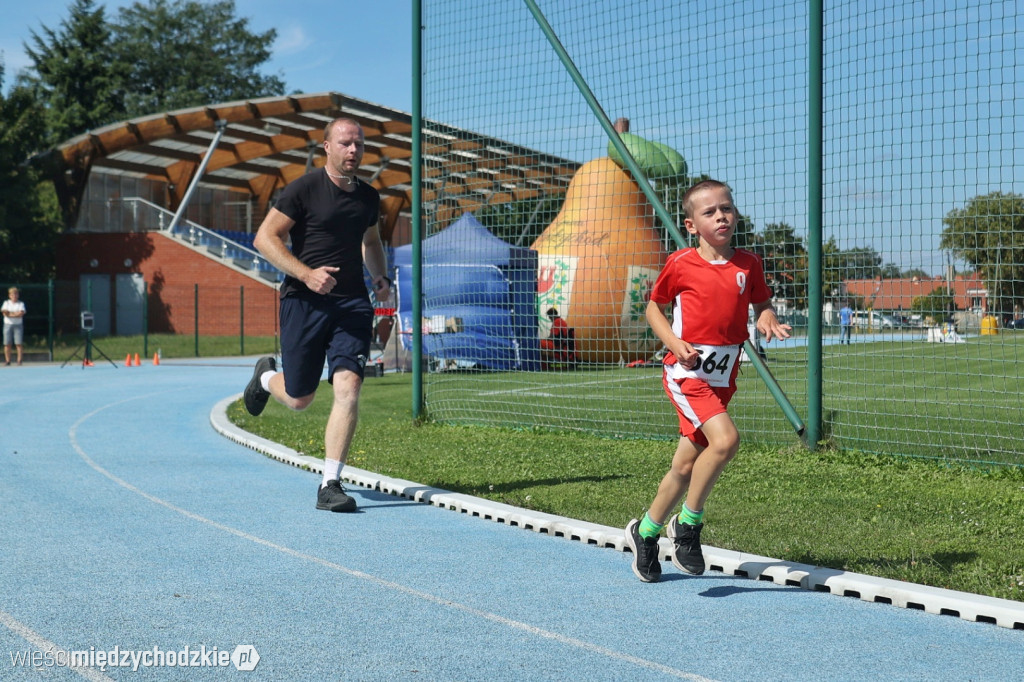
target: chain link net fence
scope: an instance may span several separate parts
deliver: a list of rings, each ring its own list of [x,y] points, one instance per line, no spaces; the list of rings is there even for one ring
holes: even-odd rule
[[[661,390],[658,346],[643,317],[647,293],[667,255],[685,243],[661,217],[682,232],[680,193],[700,178],[712,177],[730,184],[743,219],[733,243],[761,255],[781,318],[794,326],[793,339],[764,347],[769,367],[799,413],[807,412],[810,260],[808,201],[820,191],[822,218],[823,436],[844,448],[981,462],[1024,463],[1019,431],[1024,291],[1024,237],[1022,81],[1018,78],[1024,11],[1017,3],[825,2],[822,52],[808,51],[811,8],[807,2],[653,3],[462,2],[423,0],[423,263],[424,345],[431,371],[425,382],[427,411],[433,418],[460,423],[580,430],[616,437],[676,438],[676,419]],[[744,365],[731,411],[747,441],[794,443],[793,431],[754,370]],[[814,188],[809,181],[811,62],[821,57],[823,183]],[[584,94],[588,90],[644,174],[657,199],[643,193]],[[542,29],[544,21],[583,79],[577,83]]]

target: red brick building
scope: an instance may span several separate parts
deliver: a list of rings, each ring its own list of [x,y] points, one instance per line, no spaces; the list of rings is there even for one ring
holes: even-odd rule
[[[200,335],[236,335],[244,317],[245,335],[276,334],[276,292],[264,262],[247,269],[244,262],[214,257],[207,248],[214,248],[219,235],[252,236],[282,187],[326,162],[322,147],[324,126],[339,115],[357,120],[365,132],[365,151],[359,177],[381,193],[380,234],[386,246],[400,246],[412,238],[412,115],[331,91],[213,104],[146,116],[100,128],[70,139],[40,160],[54,184],[66,228],[57,253],[57,331],[75,331],[80,310],[104,313],[96,319],[97,333],[134,334],[146,323],[150,332],[194,333],[198,316]],[[563,195],[580,164],[469,131],[433,124],[421,130],[424,157],[430,159],[420,179],[420,208],[429,206],[431,225],[446,225],[467,211],[512,201]],[[206,228],[201,240],[180,235],[191,223]],[[178,236],[169,233],[173,221]]]
[[[63,235],[58,247],[57,268],[61,281],[92,282],[90,308],[110,319],[97,318],[97,323],[103,333],[140,333],[127,327],[127,321],[118,317],[137,313],[121,299],[135,294],[130,281],[127,288],[121,285],[127,280],[134,280],[136,286],[144,286],[149,333],[194,334],[198,320],[199,334],[215,336],[274,336],[277,332],[278,292],[274,283],[208,255],[205,250],[158,232],[108,233],[70,232]],[[63,305],[58,308],[58,326],[67,332],[78,328],[78,306]],[[80,290],[78,300],[84,302],[86,294]]]
[[[943,277],[900,279],[848,280],[843,283],[844,292],[848,295],[862,299],[864,304],[874,310],[888,311],[911,310],[914,299],[928,295],[937,289],[949,286],[952,290],[954,302],[957,309],[984,313],[988,311],[988,294],[983,281],[977,273],[957,275],[950,281]]]

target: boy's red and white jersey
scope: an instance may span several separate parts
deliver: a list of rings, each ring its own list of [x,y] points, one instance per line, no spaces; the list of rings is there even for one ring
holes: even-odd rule
[[[749,336],[748,323],[748,305],[764,303],[771,298],[771,291],[766,283],[760,258],[749,250],[737,249],[728,261],[705,261],[694,248],[686,248],[670,255],[651,292],[650,299],[661,306],[673,302],[672,328],[675,335],[691,344],[722,345],[742,344]]]

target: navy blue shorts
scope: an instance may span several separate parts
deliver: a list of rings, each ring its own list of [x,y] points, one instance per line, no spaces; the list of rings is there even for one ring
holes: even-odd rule
[[[314,393],[319,385],[325,360],[328,365],[328,380],[332,382],[335,372],[342,369],[354,372],[362,378],[370,347],[374,309],[368,298],[344,298],[324,296],[306,297],[288,296],[281,299],[281,333],[282,359],[287,394],[295,398],[303,397]]]

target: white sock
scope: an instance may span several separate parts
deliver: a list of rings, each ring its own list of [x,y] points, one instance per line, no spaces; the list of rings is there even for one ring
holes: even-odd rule
[[[340,480],[340,474],[343,467],[343,462],[329,459],[325,459],[323,475],[321,486],[322,489],[331,481]]]
[[[277,372],[270,370],[268,370],[261,375],[260,380],[261,385],[264,390],[268,391],[270,390],[269,385],[270,378],[276,374]]]

